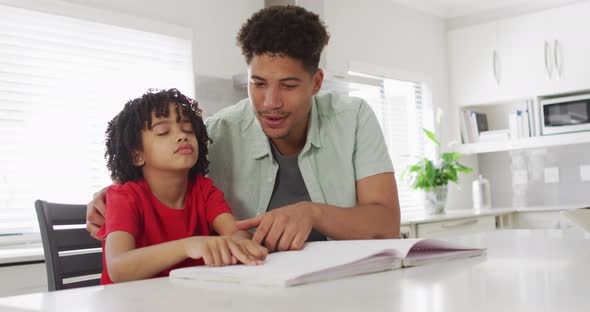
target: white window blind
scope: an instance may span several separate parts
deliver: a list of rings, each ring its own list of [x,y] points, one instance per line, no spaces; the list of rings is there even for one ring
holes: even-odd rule
[[[104,133],[108,122],[123,106],[125,102],[142,94],[149,88],[177,88],[189,96],[194,97],[194,82],[192,60],[192,44],[190,39],[147,32],[23,9],[0,5],[0,234],[34,231],[38,228],[34,210],[34,200],[39,199],[64,203],[87,203],[93,193],[110,183],[104,155]]]
[[[425,154],[424,146],[425,142],[422,134],[423,120],[422,83],[387,79],[383,79],[361,75],[354,78],[354,82],[348,81],[327,81],[323,86],[323,90],[359,97],[366,101],[375,113],[384,135],[389,154],[392,160],[396,177],[401,210],[405,212],[423,209],[423,196],[417,191],[411,189],[401,176],[406,167]]]

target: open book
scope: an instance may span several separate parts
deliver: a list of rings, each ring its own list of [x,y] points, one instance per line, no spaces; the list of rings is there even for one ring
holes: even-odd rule
[[[390,239],[386,240],[321,241],[305,243],[303,250],[272,253],[267,257],[265,264],[257,266],[236,265],[232,266],[216,267],[203,266],[182,268],[171,271],[169,278],[245,284],[291,286],[364,274],[438,262],[447,260],[479,256],[485,253],[485,249],[469,248],[445,241],[429,239]]]

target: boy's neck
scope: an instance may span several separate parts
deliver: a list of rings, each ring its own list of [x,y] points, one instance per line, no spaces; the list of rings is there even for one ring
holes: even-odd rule
[[[150,188],[151,191],[157,199],[165,205],[174,209],[183,209],[186,196],[188,181],[188,172],[167,172],[152,170],[144,170],[147,168],[144,168],[143,173],[145,179]]]

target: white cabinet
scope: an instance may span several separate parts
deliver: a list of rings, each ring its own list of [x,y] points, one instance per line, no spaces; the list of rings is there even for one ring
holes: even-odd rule
[[[559,211],[530,211],[526,212],[518,212],[513,216],[513,220],[512,228],[517,229],[565,229],[573,227],[573,224],[568,220],[562,217]]]
[[[495,100],[500,97],[499,90],[500,83],[502,78],[500,52],[498,51],[497,34],[498,34],[497,23],[490,23],[452,31],[448,35],[448,40],[450,63],[450,87],[454,102],[460,106],[470,105],[474,103],[484,103]]]
[[[0,267],[0,297],[8,296],[12,296],[37,292],[48,291],[46,271],[46,263],[36,263],[34,264],[12,265]]]
[[[483,232],[492,231],[496,229],[496,216],[483,216],[481,217],[476,217],[452,220],[428,223],[421,223],[416,225],[416,236],[420,238],[437,238]]]
[[[452,102],[458,106],[465,106],[499,102],[581,90],[590,89],[590,83],[587,78],[590,74],[590,43],[587,39],[590,35],[590,2],[581,2],[563,7],[494,22],[450,31],[448,35],[449,43],[449,66]]]

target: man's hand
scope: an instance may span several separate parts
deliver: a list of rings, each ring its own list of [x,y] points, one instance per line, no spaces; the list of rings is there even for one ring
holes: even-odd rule
[[[94,194],[93,198],[87,205],[86,224],[86,228],[89,233],[96,239],[100,240],[100,238],[96,237],[96,234],[100,228],[104,225],[105,221],[106,209],[106,192],[109,187],[106,187]]]
[[[195,259],[202,258],[205,264],[209,266],[220,266],[237,264],[239,262],[248,265],[261,265],[266,257],[267,253],[266,249],[253,241],[243,238],[238,238],[227,236],[195,236],[185,239],[185,251],[187,257]]]
[[[281,251],[301,249],[312,230],[315,217],[315,213],[312,202],[300,202],[295,204],[272,210],[256,217],[236,222],[240,230],[247,230],[251,228],[257,227],[256,231],[252,238],[252,240],[259,244],[263,244],[270,252],[277,250]]]

